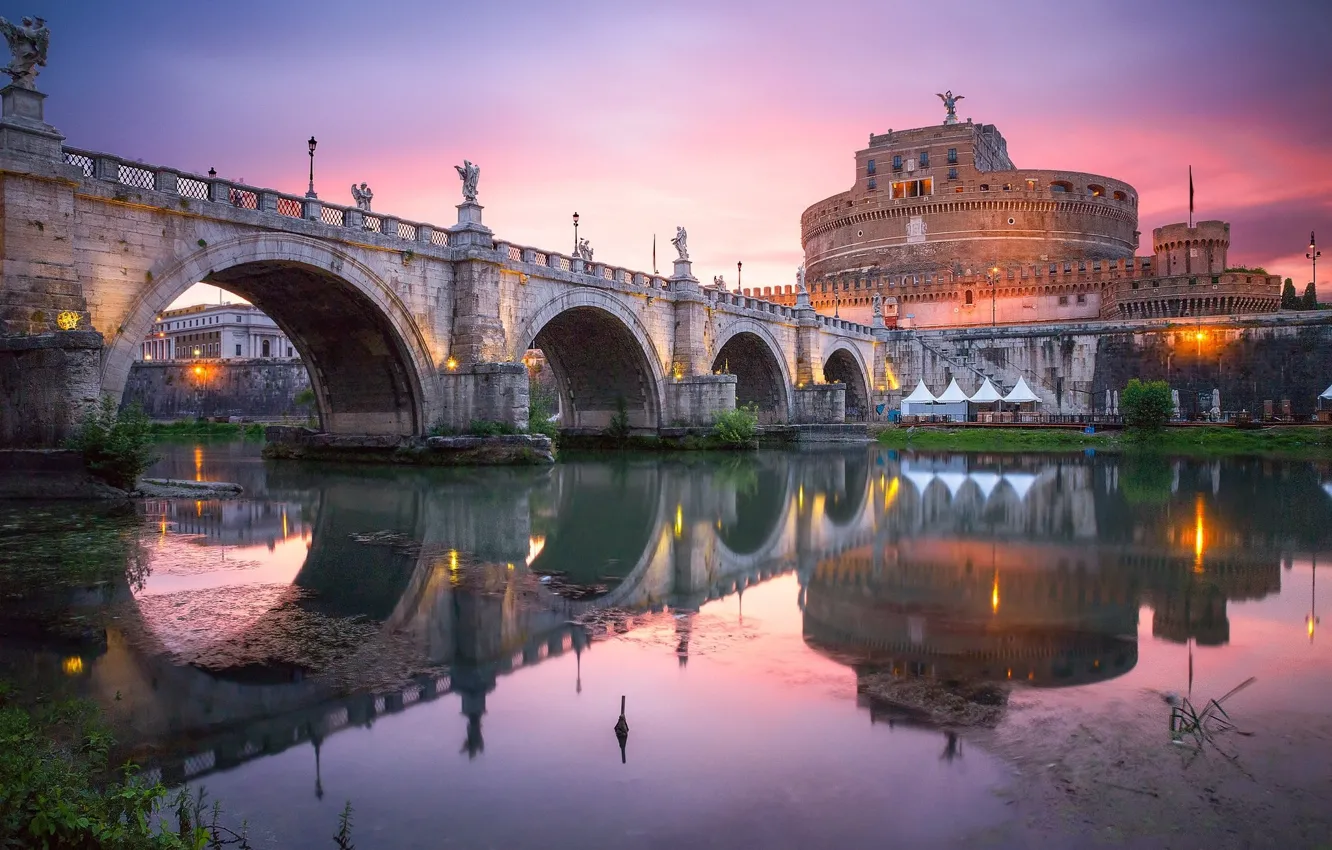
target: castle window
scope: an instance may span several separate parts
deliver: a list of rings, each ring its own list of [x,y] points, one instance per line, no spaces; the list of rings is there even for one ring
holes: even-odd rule
[[[1104,186],[1096,184],[1089,184],[1088,189],[1089,193],[1094,197],[1104,197],[1106,191]]]
[[[1113,194],[1114,199],[1118,201],[1124,201],[1128,199],[1125,192],[1119,191],[1115,191]]]
[[[873,158],[867,161],[867,174],[872,175],[876,174],[876,162]]]
[[[867,182],[867,189],[873,190],[877,188],[877,179],[874,177],[870,177]]]
[[[1077,304],[1086,304],[1086,295],[1081,293],[1076,295],[1076,300]]]
[[[921,168],[929,167],[929,156],[928,151],[924,151],[919,153],[919,164]]]
[[[1010,183],[1005,183],[1003,186],[1003,190],[1006,191],[1011,191],[1012,189],[1012,184]]]
[[[1073,191],[1073,188],[1072,184],[1066,181],[1055,181],[1050,184],[1050,189],[1052,193],[1068,193]]]
[[[235,349],[235,356],[239,357],[242,353],[242,347],[240,344],[236,344]]]
[[[979,188],[980,191],[989,191],[989,185],[987,184],[980,184],[978,188]]]
[[[958,179],[958,170],[956,167],[948,168],[948,180],[954,180]]]
[[[892,166],[894,171],[900,171],[902,168],[902,159],[901,155],[894,155],[892,162]]]
[[[1032,191],[1036,189],[1036,179],[1026,179],[1026,186],[1027,190]]]
[[[972,290],[969,289],[965,291],[965,304],[969,306],[973,305],[974,301],[974,295]]]
[[[1069,302],[1068,300],[1068,296],[1064,295],[1060,295],[1058,300],[1059,306],[1067,306]]]
[[[1131,288],[1136,291],[1139,287],[1139,282],[1137,281],[1132,281],[1131,284]]]
[[[895,181],[891,182],[891,198],[896,199],[911,198],[931,195],[933,191],[932,178],[923,178],[918,180]]]
[[[958,161],[957,148],[949,148],[947,152],[947,162],[951,164],[956,164]]]

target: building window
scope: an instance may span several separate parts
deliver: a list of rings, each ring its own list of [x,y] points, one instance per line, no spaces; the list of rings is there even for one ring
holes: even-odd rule
[[[987,184],[980,184],[978,188],[979,188],[980,191],[988,191],[989,189],[989,185]]]
[[[911,198],[931,195],[933,191],[932,178],[923,178],[918,180],[895,181],[891,182],[891,197],[894,199]]]
[[[1076,300],[1077,304],[1086,304],[1086,295],[1081,293],[1076,295]]]
[[[270,357],[270,341],[266,339],[262,341],[261,353],[263,357]]]
[[[921,168],[929,167],[929,156],[928,151],[924,151],[919,153],[919,164]]]
[[[1067,306],[1069,302],[1068,300],[1068,296],[1064,295],[1059,296],[1059,301],[1058,299],[1059,306]]]
[[[235,344],[235,356],[239,357],[242,353],[242,348],[241,344]]]
[[[1072,192],[1073,189],[1072,184],[1066,181],[1055,181],[1050,184],[1050,189],[1052,193],[1065,193]]]
[[[289,358],[293,357],[293,350],[291,346],[287,346],[287,357]]]
[[[970,306],[974,305],[974,295],[973,290],[969,289],[965,291],[965,305]]]
[[[949,148],[947,151],[947,162],[951,164],[956,164],[958,161],[957,148]]]
[[[1032,179],[1026,179],[1026,186],[1027,190],[1031,191],[1036,189],[1036,180]]]
[[[239,315],[235,315],[234,319],[237,323],[242,322],[242,317]]]
[[[894,171],[900,171],[902,168],[902,159],[901,155],[894,155],[892,165]]]
[[[948,180],[954,180],[958,179],[958,170],[956,167],[948,168]]]
[[[872,175],[876,174],[876,164],[875,160],[871,159],[867,161],[867,174]]]
[[[1105,195],[1106,191],[1105,187],[1097,184],[1089,184],[1088,189],[1089,193],[1094,197],[1102,197]]]
[[[867,182],[867,189],[873,190],[877,188],[877,179],[874,177],[870,177]]]

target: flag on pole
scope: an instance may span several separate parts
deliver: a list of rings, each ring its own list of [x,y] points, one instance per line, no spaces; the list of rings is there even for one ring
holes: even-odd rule
[[[1192,177],[1191,164],[1189,167],[1189,226],[1193,227],[1194,203],[1194,187]]]
[[[656,247],[656,237],[654,232],[653,240],[652,255],[652,261],[653,273],[657,275]]]

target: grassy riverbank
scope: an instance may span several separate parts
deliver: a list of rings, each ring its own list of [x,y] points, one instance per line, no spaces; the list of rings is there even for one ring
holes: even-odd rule
[[[906,428],[887,428],[877,434],[878,443],[886,447],[925,450],[1007,452],[1053,452],[1078,451],[1090,448],[1100,451],[1219,457],[1226,456],[1271,456],[1332,460],[1332,428],[1309,426],[1289,426],[1253,429],[1222,427],[1183,427],[1167,428],[1141,436],[1126,431],[1100,432],[1089,435],[1077,430],[1048,428],[955,428],[931,426],[916,428],[909,436]]]
[[[263,439],[265,425],[258,423],[236,423],[193,420],[181,420],[170,422],[154,422],[149,425],[149,434],[156,439],[169,439],[179,437],[201,437]]]

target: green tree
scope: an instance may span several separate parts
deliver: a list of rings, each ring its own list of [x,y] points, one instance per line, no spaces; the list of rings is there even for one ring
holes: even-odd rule
[[[116,401],[109,395],[104,395],[96,406],[88,410],[77,433],[68,442],[69,447],[83,454],[88,471],[111,486],[132,491],[138,478],[156,458],[151,448],[150,422],[138,404],[118,412]]]
[[[1308,310],[1314,310],[1318,308],[1315,284],[1311,281],[1305,288],[1302,298],[1301,309]]]
[[[557,425],[552,419],[555,413],[557,400],[555,391],[537,380],[534,374],[529,381],[529,408],[528,429],[530,433],[544,435],[554,439],[558,433]]]
[[[1159,429],[1170,421],[1173,411],[1172,393],[1169,385],[1163,381],[1144,382],[1135,378],[1129,381],[1120,398],[1120,407],[1126,426],[1137,431],[1146,431]]]
[[[1286,278],[1282,292],[1280,308],[1284,310],[1297,310],[1301,308],[1300,301],[1296,293],[1295,287],[1291,278]]]

